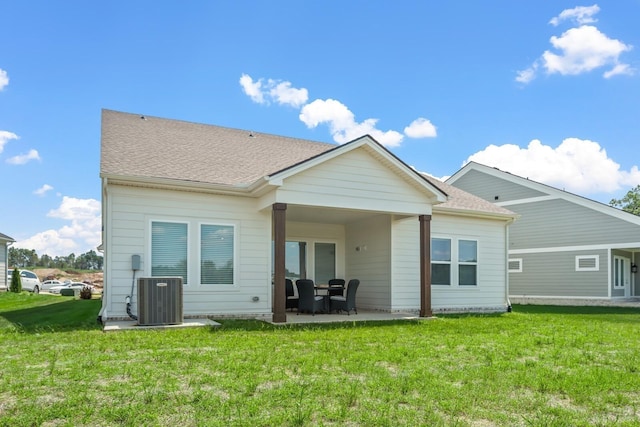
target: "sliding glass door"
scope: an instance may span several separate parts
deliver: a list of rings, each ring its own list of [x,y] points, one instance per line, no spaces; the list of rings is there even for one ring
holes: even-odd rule
[[[319,283],[326,284],[331,279],[336,277],[336,243],[316,242],[310,244],[306,241],[287,241],[285,245],[285,277],[294,281],[307,278],[313,279],[315,283]],[[314,273],[309,275],[308,267]]]

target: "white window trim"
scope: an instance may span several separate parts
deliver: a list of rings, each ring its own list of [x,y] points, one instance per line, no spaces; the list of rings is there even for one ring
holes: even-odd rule
[[[434,286],[445,286],[449,287],[456,286],[454,280],[454,260],[454,245],[456,241],[455,239],[449,236],[436,236],[432,236],[430,243],[431,244],[433,239],[449,240],[450,244],[450,261],[434,261],[432,258],[430,261],[431,264],[446,265],[450,265],[449,274],[449,284],[439,283],[431,283]],[[458,273],[455,273],[456,278]],[[431,259],[433,256],[431,253]],[[457,248],[456,251],[457,254]]]
[[[521,258],[512,258],[508,259],[508,272],[511,273],[521,273],[523,270],[523,259]],[[517,263],[518,267],[513,269],[509,268],[510,263]]]
[[[449,262],[445,261],[431,261],[431,264],[446,264],[450,265],[450,285],[433,283],[432,286],[437,286],[467,289],[476,289],[480,287],[480,273],[481,257],[480,242],[477,237],[454,236],[438,235],[432,235],[431,239],[445,239],[451,241],[451,259]],[[476,242],[477,258],[476,262],[459,262],[459,241],[472,241]],[[460,285],[459,270],[460,265],[476,265],[476,285]]]
[[[468,288],[474,288],[478,287],[479,277],[479,251],[479,243],[478,239],[474,238],[467,238],[461,237],[456,239],[456,258],[457,262],[456,275],[456,282],[457,286]],[[470,241],[475,242],[476,246],[476,262],[463,262],[459,260],[460,254],[459,255],[460,243],[462,241]],[[473,285],[460,285],[459,268],[462,265],[471,265],[476,267],[476,283]]]
[[[191,224],[187,221],[183,221],[171,219],[157,218],[149,219],[148,226],[147,253],[145,264],[146,263],[145,274],[152,277],[152,243],[153,233],[152,231],[154,222],[161,222],[183,224],[187,224],[187,276],[189,280],[193,281],[193,276],[191,270],[191,234],[192,230]],[[183,286],[189,286],[189,283],[183,283]]]
[[[213,291],[220,290],[228,290],[238,288],[238,282],[237,278],[238,270],[238,241],[237,224],[233,223],[215,222],[206,221],[208,222],[199,222],[196,232],[197,236],[196,243],[197,241],[197,282],[198,286],[205,287],[209,290]],[[233,284],[205,284],[201,283],[201,238],[201,228],[203,225],[224,226],[229,226],[233,228],[233,237],[234,241],[233,252]]]
[[[599,255],[576,255],[575,260],[575,271],[580,272],[598,271],[600,270],[599,265]],[[594,267],[580,267],[580,261],[586,259],[592,259],[596,262]]]

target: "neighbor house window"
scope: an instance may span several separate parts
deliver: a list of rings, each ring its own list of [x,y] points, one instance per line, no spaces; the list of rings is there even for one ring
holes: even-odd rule
[[[512,259],[508,259],[508,269],[509,273],[520,273],[523,271],[522,268],[523,261],[522,258],[516,258]]]
[[[451,285],[451,239],[439,238],[433,238],[431,241],[431,280],[433,285]]]
[[[477,249],[478,243],[474,240],[458,240],[458,281],[459,285],[470,286],[477,286],[477,266],[478,262]]]
[[[188,232],[188,226],[186,223],[153,221],[151,227],[151,275],[155,277],[177,276],[183,278],[183,282],[187,284],[188,278],[187,274]]]
[[[575,256],[575,271],[599,271],[599,255],[586,255],[582,256]]]
[[[235,233],[234,226],[230,225],[201,224],[200,229],[200,284],[225,285],[230,285],[234,284],[234,257]]]

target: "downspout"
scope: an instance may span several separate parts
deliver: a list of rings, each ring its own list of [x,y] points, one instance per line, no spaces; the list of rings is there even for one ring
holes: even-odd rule
[[[509,227],[512,221],[508,221],[505,225],[505,254],[506,258],[505,267],[505,299],[507,306],[507,312],[512,312],[512,307],[509,298]]]
[[[108,199],[107,194],[107,184],[108,178],[103,177],[102,182],[101,225],[101,233],[103,253],[103,289],[101,309],[98,314],[97,321],[102,324],[107,315],[106,307],[109,300],[109,287],[107,284],[109,280],[108,274],[109,270],[107,263],[109,260],[106,255],[107,255],[108,239],[106,238],[106,234],[105,224]]]

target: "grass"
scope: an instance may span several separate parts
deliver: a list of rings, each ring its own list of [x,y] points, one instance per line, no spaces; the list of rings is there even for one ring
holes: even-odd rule
[[[428,321],[405,321],[311,325],[274,326],[257,321],[221,320],[222,328],[211,328],[102,332],[96,320],[100,302],[29,294],[0,294],[0,346],[3,360],[0,375],[0,426],[168,426],[318,426],[541,426],[640,425],[640,310],[627,308],[514,306],[514,312],[497,315],[451,315]]]

